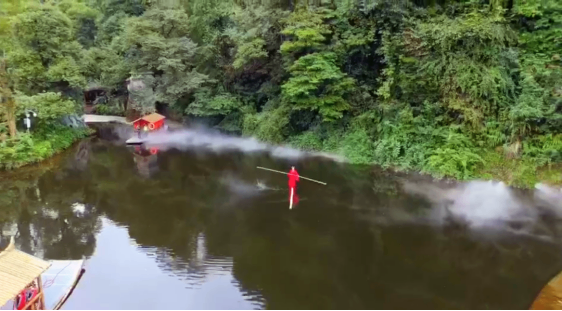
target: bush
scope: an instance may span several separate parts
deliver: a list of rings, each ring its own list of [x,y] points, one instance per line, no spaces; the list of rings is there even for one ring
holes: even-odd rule
[[[345,134],[341,142],[340,153],[348,159],[351,163],[362,164],[369,164],[373,162],[374,156],[374,145],[366,130],[361,128],[355,128],[346,133]]]
[[[0,169],[12,169],[20,167],[24,165],[41,161],[69,147],[76,141],[88,135],[88,129],[74,129],[58,124],[52,124],[48,125],[42,124],[33,134],[25,133],[20,133],[17,138],[12,138],[0,143]]]
[[[460,133],[450,132],[444,145],[433,150],[426,163],[424,169],[439,176],[450,176],[459,179],[466,179],[472,177],[477,165],[483,163],[483,159],[473,151],[477,149],[472,146],[471,140],[467,137]]]
[[[289,108],[281,106],[277,108],[265,111],[255,114],[246,114],[243,121],[243,135],[254,136],[260,140],[272,143],[280,143],[285,141],[286,131],[286,127],[289,122]]]
[[[125,113],[122,107],[112,105],[108,104],[98,104],[96,107],[96,114],[101,115],[108,115],[123,116],[126,114]]]
[[[536,160],[539,165],[551,164],[555,162],[562,162],[562,134],[555,135],[549,134],[536,137],[523,143],[523,156],[528,159],[531,158]]]
[[[292,147],[307,151],[319,151],[323,149],[323,144],[322,140],[317,133],[312,131],[308,131],[301,134],[293,137],[289,139],[289,143]]]

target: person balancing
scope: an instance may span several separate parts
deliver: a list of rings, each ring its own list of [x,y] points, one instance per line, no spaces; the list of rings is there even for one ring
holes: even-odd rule
[[[290,171],[288,174],[288,184],[290,191],[290,209],[292,209],[293,203],[298,203],[298,196],[295,196],[296,190],[296,186],[300,179],[298,178],[300,177],[297,171],[294,166],[292,166]]]
[[[298,202],[298,198],[299,197],[295,196],[297,182],[299,182],[301,178],[310,181],[324,185],[328,185],[326,183],[305,177],[299,175],[299,174],[293,165],[288,173],[258,166],[257,168],[260,169],[278,173],[288,175],[288,184],[290,191],[290,209],[292,209],[293,203],[293,199]]]
[[[299,176],[300,177],[297,170],[296,170],[294,166],[292,166],[290,172],[286,175],[288,175],[288,184],[290,188],[296,188],[296,184],[299,180]]]

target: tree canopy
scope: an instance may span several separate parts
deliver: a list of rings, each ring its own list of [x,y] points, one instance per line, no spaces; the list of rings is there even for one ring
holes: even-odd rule
[[[79,94],[88,86],[103,86],[114,96],[129,97],[129,107],[142,113],[169,107],[178,115],[201,117],[226,130],[275,142],[288,142],[296,146],[339,153],[356,162],[369,162],[465,178],[473,176],[499,153],[501,157],[527,160],[538,166],[561,161],[562,91],[562,2],[555,0],[399,0],[217,0],[165,1],[133,0],[68,0],[34,1],[6,0],[0,7],[0,36],[3,65],[0,69],[0,89],[2,96],[2,119],[12,125],[20,110],[16,106],[43,105],[41,100],[27,100],[32,97],[55,99],[64,107],[73,99],[75,108],[81,105]],[[51,108],[52,99],[45,102]]]

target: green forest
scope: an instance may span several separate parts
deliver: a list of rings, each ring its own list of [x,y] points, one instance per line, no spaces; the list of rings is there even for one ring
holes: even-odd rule
[[[127,109],[145,113],[164,110],[173,118],[191,117],[234,134],[254,137],[275,144],[288,144],[296,148],[340,154],[353,163],[378,165],[459,179],[494,178],[519,186],[530,186],[539,181],[562,183],[562,1],[554,0],[148,0],[2,0],[0,7],[0,136],[0,162],[19,153],[18,148],[35,148],[51,135],[59,116],[83,109],[84,90],[97,87],[106,89],[108,95],[99,103],[98,112],[123,115],[127,97]],[[40,129],[31,134],[18,133],[15,123],[26,108],[39,111]]]

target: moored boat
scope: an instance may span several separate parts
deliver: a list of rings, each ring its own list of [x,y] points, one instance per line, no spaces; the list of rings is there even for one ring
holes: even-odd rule
[[[16,249],[12,238],[10,245],[0,253],[0,310],[59,310],[68,298],[78,283],[84,271],[84,260],[61,260],[45,261]]]
[[[146,135],[150,132],[161,130],[166,128],[165,123],[165,117],[157,113],[153,113],[142,117],[134,121],[133,122],[133,126],[135,131],[136,131],[135,135],[128,139],[126,142],[127,145],[138,145],[143,144],[146,140]]]
[[[533,310],[558,310],[562,309],[562,272],[561,272],[549,281],[540,292],[529,309]]]

